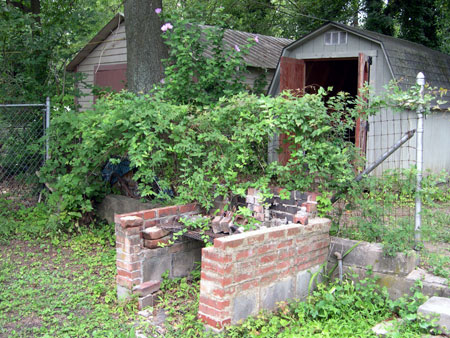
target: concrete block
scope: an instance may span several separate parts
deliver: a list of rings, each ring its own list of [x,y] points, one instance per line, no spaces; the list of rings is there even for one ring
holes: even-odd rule
[[[131,290],[130,290],[127,288],[120,285],[117,285],[117,298],[119,301],[123,301],[130,298],[131,296]]]
[[[418,314],[423,316],[426,318],[431,319],[435,317],[439,318],[437,322],[438,328],[443,333],[449,335],[450,333],[450,298],[438,297],[432,297],[418,308]]]
[[[172,277],[181,277],[188,276],[192,270],[196,267],[196,262],[201,262],[201,248],[197,248],[187,251],[180,251],[172,254]]]
[[[257,314],[259,310],[258,305],[258,295],[256,289],[255,291],[242,293],[235,297],[234,300],[232,310],[232,319],[230,323],[235,324],[242,320],[244,320],[248,317]]]
[[[310,269],[298,272],[296,279],[295,297],[301,300],[305,300],[308,295],[309,284],[312,277],[315,273],[319,271],[321,265],[315,266],[310,268]],[[318,274],[314,281],[312,285],[312,289],[314,289],[318,283],[322,282],[322,275]]]
[[[418,257],[412,249],[408,254],[400,253],[393,257],[388,257],[384,255],[381,244],[370,243],[366,242],[362,242],[343,258],[343,262],[344,266],[350,266],[360,268],[364,268],[371,264],[373,272],[392,274],[401,276],[405,276],[415,269],[418,263]],[[351,247],[355,245],[358,241],[335,237],[331,237],[330,252],[330,262],[335,263],[336,259],[333,254],[335,252],[339,252],[343,254],[348,251]]]
[[[150,306],[154,306],[156,304],[155,300],[156,300],[154,295],[152,294],[142,297],[139,297],[138,300],[138,306],[139,310],[143,310],[145,308]]]
[[[149,257],[143,261],[142,265],[143,271],[143,281],[156,280],[161,281],[161,275],[167,270],[169,270],[169,277],[171,277],[172,266],[171,257],[170,255],[161,255],[159,256]]]
[[[293,277],[289,277],[283,280],[275,282],[272,286],[266,287],[261,290],[261,303],[263,309],[271,310],[275,309],[277,302],[286,301],[293,298]]]
[[[97,209],[97,214],[101,219],[105,219],[109,224],[114,224],[114,214],[121,214],[144,210],[152,209],[158,207],[158,205],[153,203],[143,203],[139,200],[124,196],[118,195],[107,195],[100,204]]]

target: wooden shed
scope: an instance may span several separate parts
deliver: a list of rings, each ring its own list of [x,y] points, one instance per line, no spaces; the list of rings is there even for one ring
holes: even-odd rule
[[[118,14],[93,37],[93,38],[73,59],[65,69],[71,72],[80,72],[86,75],[84,82],[89,85],[96,85],[102,87],[109,87],[118,92],[125,87],[126,79],[127,57],[125,25],[123,14]],[[267,83],[271,82],[283,47],[293,42],[292,40],[226,29],[224,37],[225,46],[233,49],[235,45],[243,45],[248,43],[248,39],[254,39],[257,35],[259,42],[252,47],[249,54],[244,57],[248,67],[249,73],[246,77],[246,82],[249,86],[253,86],[254,82],[261,74],[265,74]],[[91,89],[80,84],[79,88],[86,95],[77,100],[82,110],[89,109],[95,101]]]
[[[424,72],[427,82],[434,86],[450,89],[450,56],[418,44],[369,31],[333,22],[329,22],[316,30],[294,42],[284,48],[268,93],[275,96],[284,89],[298,89],[302,92],[308,92],[319,86],[326,88],[332,86],[333,92],[344,91],[356,96],[359,88],[367,81],[377,94],[382,92],[391,79],[399,80],[405,88],[415,83],[417,72]],[[367,122],[358,121],[350,139],[366,153],[367,162],[371,163],[375,160],[407,131],[416,129],[416,116],[415,112],[394,113],[388,110],[383,110],[378,114],[369,118]],[[425,122],[424,145],[424,167],[433,171],[450,170],[450,113],[448,102],[442,110],[427,117]],[[378,174],[386,169],[405,168],[415,164],[415,137],[414,137],[377,169]],[[279,151],[280,143],[277,137],[269,146],[269,160],[281,160]],[[443,99],[450,102],[450,90]]]

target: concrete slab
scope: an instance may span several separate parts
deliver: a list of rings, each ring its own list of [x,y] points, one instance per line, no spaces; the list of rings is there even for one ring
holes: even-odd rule
[[[445,334],[450,334],[450,298],[440,297],[432,297],[418,308],[418,314],[431,319],[435,317],[438,318],[437,324],[439,329]]]

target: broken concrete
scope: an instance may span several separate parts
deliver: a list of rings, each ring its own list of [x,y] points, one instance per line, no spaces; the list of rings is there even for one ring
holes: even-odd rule
[[[432,320],[433,318],[437,318],[437,322],[438,328],[443,333],[449,335],[450,333],[450,298],[438,297],[432,297],[418,308],[418,314],[423,316],[427,319]]]

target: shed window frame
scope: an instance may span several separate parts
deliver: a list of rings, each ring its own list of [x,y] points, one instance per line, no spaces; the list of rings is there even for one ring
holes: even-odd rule
[[[346,31],[329,31],[324,34],[324,44],[327,45],[338,45],[347,44],[347,37],[348,35]]]

